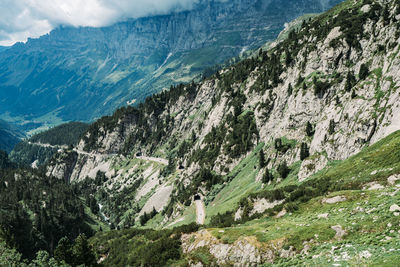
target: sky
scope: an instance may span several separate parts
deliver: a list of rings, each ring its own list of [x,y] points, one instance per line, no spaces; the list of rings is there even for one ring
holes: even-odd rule
[[[83,26],[99,27],[110,25],[116,22],[124,20],[128,18],[136,18],[154,15],[167,14],[173,11],[179,11],[191,9],[194,3],[200,0],[0,0],[0,46],[8,46],[18,42],[25,42],[29,37],[36,38],[49,32],[53,29],[61,25],[72,26],[76,27]]]

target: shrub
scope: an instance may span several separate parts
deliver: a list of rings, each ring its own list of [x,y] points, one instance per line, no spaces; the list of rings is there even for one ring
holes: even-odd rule
[[[362,64],[360,68],[359,75],[359,79],[362,80],[363,80],[368,77],[369,73],[369,69],[367,65],[366,64]]]
[[[328,133],[331,135],[335,132],[335,127],[336,125],[334,120],[332,119],[331,118],[329,125]]]
[[[306,135],[309,137],[313,136],[315,132],[315,130],[313,128],[312,124],[308,121],[306,125],[306,129],[305,132],[306,130]]]
[[[269,170],[267,169],[266,168],[264,175],[263,173],[262,181],[265,185],[266,184],[270,181],[272,181],[274,177],[273,176]]]
[[[278,166],[277,170],[281,177],[284,179],[287,177],[290,172],[290,170],[287,165],[287,163],[288,162],[284,161]]]
[[[308,157],[309,157],[309,149],[306,143],[302,143],[301,146],[300,155],[300,159],[303,160]]]

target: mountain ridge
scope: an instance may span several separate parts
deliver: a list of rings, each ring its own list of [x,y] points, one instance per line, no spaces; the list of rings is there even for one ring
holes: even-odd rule
[[[278,34],[284,23],[305,12],[321,12],[327,3],[333,4],[339,1],[315,1],[296,3],[289,1],[277,4],[273,1],[259,2],[237,0],[232,2],[201,1],[194,10],[161,16],[131,20],[103,28],[76,28],[62,27],[38,39],[30,39],[26,44],[20,43],[10,48],[0,56],[2,62],[0,92],[0,113],[11,122],[20,123],[27,120],[50,126],[64,121],[77,120],[89,121],[102,115],[112,112],[115,108],[135,101],[139,103],[147,96],[179,82],[188,82],[197,77],[206,69],[240,54],[242,50],[255,48],[272,39]],[[290,10],[281,7],[289,4],[293,5]],[[251,29],[247,28],[251,22]]]
[[[351,265],[396,266],[399,259],[399,229],[400,133],[400,56],[400,1],[347,0],[319,16],[304,20],[301,26],[288,31],[287,36],[235,64],[231,65],[200,81],[177,85],[150,97],[136,107],[123,107],[93,123],[75,146],[61,149],[43,169],[47,176],[64,180],[85,196],[92,209],[115,230],[99,232],[89,240],[102,264],[109,266],[122,265],[225,266]]]
[[[332,161],[345,159],[357,153],[368,144],[372,144],[398,129],[399,102],[397,68],[399,62],[397,57],[399,29],[396,23],[387,24],[383,19],[386,10],[384,6],[376,3],[368,9],[352,1],[346,1],[328,12],[304,24],[300,31],[292,31],[288,38],[266,52],[261,50],[257,56],[242,61],[197,84],[180,85],[149,98],[137,108],[129,107],[120,109],[111,116],[103,118],[91,125],[87,133],[77,146],[78,150],[87,151],[88,155],[77,154],[72,151],[55,158],[47,168],[48,174],[58,176],[71,181],[80,181],[90,178],[94,179],[97,172],[103,172],[109,179],[109,186],[117,188],[137,181],[137,177],[131,173],[140,166],[134,156],[138,153],[168,158],[170,163],[162,172],[159,165],[149,169],[141,186],[153,188],[153,193],[146,191],[154,198],[166,188],[170,189],[170,204],[164,196],[165,223],[179,218],[186,209],[182,204],[190,204],[191,196],[201,191],[209,205],[230,180],[237,165],[263,143],[266,163],[253,178],[254,190],[260,187],[264,171],[269,171],[276,182],[283,181],[291,170],[300,182],[319,171]],[[399,8],[394,7],[388,17],[395,23]],[[72,162],[61,160],[67,155],[73,158]],[[363,30],[375,32],[376,36],[364,34]]]

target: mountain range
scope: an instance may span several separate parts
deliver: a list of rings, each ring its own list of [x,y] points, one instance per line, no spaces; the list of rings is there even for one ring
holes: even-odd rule
[[[62,126],[28,139],[14,155],[14,165],[22,158],[29,166],[33,159],[23,159],[24,151],[34,151],[31,146],[51,148],[50,156],[40,158],[40,166],[0,169],[0,248],[0,265],[8,259],[17,263],[23,255],[33,263],[50,262],[57,264],[96,266],[345,266],[397,266],[400,259],[400,227],[398,219],[400,215],[400,1],[365,0],[361,1],[346,0],[320,15],[301,17],[289,23],[276,40],[196,81],[172,86],[149,97],[137,105],[118,108],[112,115],[102,117],[89,125],[75,124]],[[63,131],[72,131],[67,137],[63,140]],[[10,164],[3,152],[1,161]]]
[[[0,54],[0,115],[4,120],[21,125],[26,131],[39,128],[47,128],[70,120],[90,121],[103,115],[110,114],[118,107],[142,102],[146,97],[178,83],[185,83],[201,76],[207,70],[212,71],[214,67],[248,50],[254,49],[275,38],[283,28],[285,23],[305,13],[318,13],[341,1],[337,0],[312,0],[300,1],[256,0],[213,1],[203,0],[197,3],[192,10],[165,15],[133,19],[102,28],[80,27],[81,28],[60,27],[37,39],[30,39],[25,43],[18,43]]]

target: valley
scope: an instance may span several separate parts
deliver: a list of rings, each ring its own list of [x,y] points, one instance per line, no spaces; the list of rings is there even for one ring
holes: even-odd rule
[[[69,123],[32,136],[1,157],[0,182],[1,197],[0,222],[0,253],[0,264],[12,262],[21,267],[45,260],[61,266],[186,266],[398,266],[400,255],[400,1],[370,0],[345,0],[320,15],[304,15],[289,23],[273,42],[251,35],[256,40],[247,45],[249,52],[205,76],[172,83],[169,90],[154,90],[151,95],[140,100],[134,105],[125,105],[91,123]],[[229,14],[270,14],[274,11],[284,11],[283,3],[293,3],[288,0],[281,3],[274,1],[254,1],[245,7],[247,1],[240,1],[241,11],[232,11],[224,5],[234,8],[234,3],[213,3]],[[154,73],[159,72],[175,58],[176,52],[167,51]],[[190,18],[196,12],[202,16],[202,11],[194,10],[169,16]],[[119,71],[107,78],[124,80],[125,73]],[[318,1],[313,7],[330,6],[334,2]],[[308,0],[292,7],[300,12]],[[20,242],[25,236],[29,236],[29,243]],[[239,20],[231,27],[238,27],[243,21]],[[250,19],[247,25],[260,25]],[[270,36],[269,28],[262,36]],[[46,225],[52,234],[47,236]],[[110,110],[118,107],[110,104]],[[158,19],[171,19],[167,16]]]
[[[23,128],[26,133],[33,134],[69,121],[82,121],[91,122],[105,115],[111,114],[116,108],[132,104],[136,105],[144,101],[146,97],[180,83],[187,83],[212,74],[223,65],[229,65],[234,57],[245,56],[245,51],[256,49],[268,41],[274,40],[286,23],[305,13],[320,13],[340,0],[311,0],[303,1],[287,0],[283,2],[278,0],[258,1],[249,0],[219,1],[202,0],[198,2],[192,10],[170,14],[129,20],[105,27],[98,28],[86,27],[77,28],[69,27],[60,27],[37,39],[30,39],[25,43],[18,43],[0,54],[0,118]],[[291,9],[283,8],[290,5]]]

